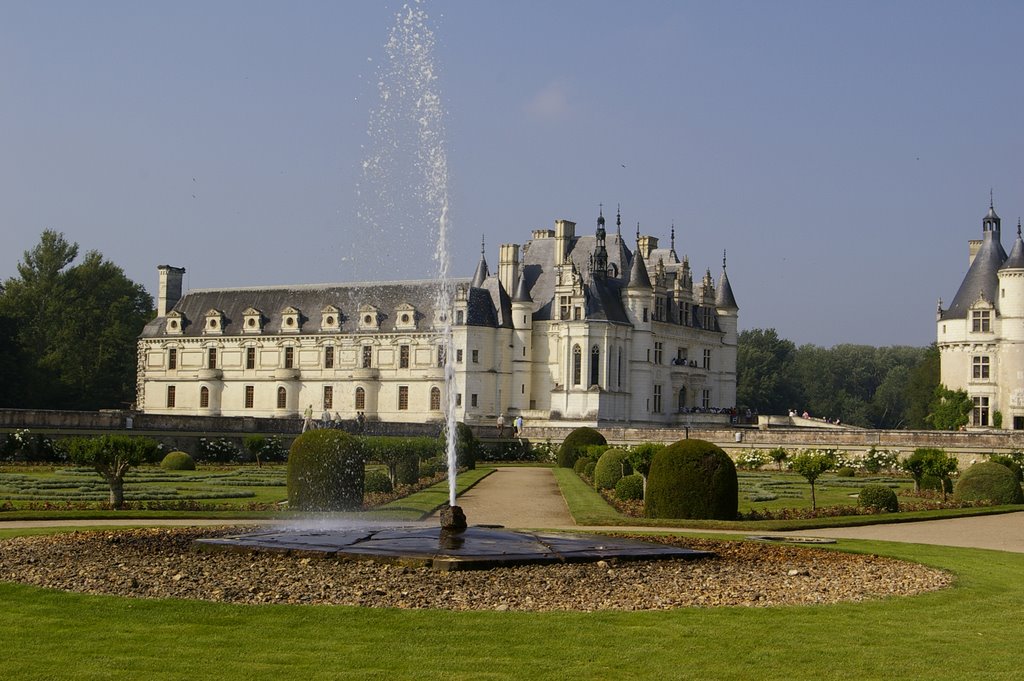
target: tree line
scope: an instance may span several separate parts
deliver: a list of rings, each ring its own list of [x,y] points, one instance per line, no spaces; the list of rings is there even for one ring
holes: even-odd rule
[[[928,347],[890,346],[886,347],[846,344],[825,348],[811,344],[798,346],[791,341],[779,337],[775,329],[754,329],[741,332],[738,341],[737,370],[737,405],[764,414],[785,414],[792,410],[857,426],[893,429],[955,428],[966,423],[971,404],[963,391],[950,391],[939,385],[939,352],[934,344]]]
[[[87,410],[128,407],[136,400],[137,340],[145,324],[155,316],[153,300],[143,287],[127,278],[122,269],[92,249],[79,260],[79,244],[68,242],[62,233],[46,229],[35,247],[25,253],[17,267],[18,275],[1,282],[0,291],[0,407]]]

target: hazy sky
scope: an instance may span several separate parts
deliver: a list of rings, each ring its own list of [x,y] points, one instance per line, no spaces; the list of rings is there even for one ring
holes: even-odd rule
[[[771,327],[798,343],[926,344],[934,340],[936,299],[951,301],[967,267],[967,240],[979,237],[992,188],[1007,252],[1024,205],[1024,2],[568,2],[424,2],[437,40],[435,53],[445,114],[455,275],[472,276],[483,235],[493,270],[500,242],[526,242],[531,232],[566,217],[591,234],[602,202],[609,218],[621,203],[625,234],[641,229],[666,241],[674,223],[677,248],[700,273],[709,266],[717,279],[724,248],[743,328]],[[105,255],[153,293],[158,264],[184,266],[189,288],[422,278],[434,273],[429,236],[401,228],[381,238],[361,225],[357,195],[385,44],[401,3],[368,2],[8,1],[0,2],[0,279],[14,276],[16,264],[47,227]],[[380,241],[383,257],[369,255],[370,241]]]

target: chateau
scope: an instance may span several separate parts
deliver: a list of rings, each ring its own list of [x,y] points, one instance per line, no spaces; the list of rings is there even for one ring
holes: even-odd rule
[[[557,220],[553,230],[536,230],[526,244],[501,244],[496,272],[492,273],[483,252],[473,277],[455,281],[454,310],[438,310],[436,281],[411,281],[193,290],[182,295],[183,268],[159,266],[158,317],[146,326],[139,341],[138,408],[147,413],[272,417],[300,415],[310,405],[318,418],[325,409],[347,420],[362,412],[367,419],[400,422],[442,421],[445,358],[441,341],[446,312],[452,314],[457,419],[472,423],[490,423],[500,414],[522,417],[533,425],[553,421],[682,425],[697,421],[729,421],[724,411],[735,406],[738,307],[723,264],[717,285],[708,269],[696,284],[687,258],[676,257],[674,227],[669,248],[659,248],[658,238],[636,234],[635,251],[627,248],[618,217],[615,234],[608,234],[601,214],[594,234],[578,235],[573,221]]]
[[[990,202],[990,209],[982,221],[982,239],[969,241],[969,268],[951,304],[944,310],[940,299],[937,314],[937,345],[940,351],[941,383],[953,390],[965,390],[974,404],[971,425],[975,427],[994,427],[999,419],[1003,428],[1024,430],[1024,244],[1019,220],[1016,239],[1008,257],[1001,243],[1001,221]]]

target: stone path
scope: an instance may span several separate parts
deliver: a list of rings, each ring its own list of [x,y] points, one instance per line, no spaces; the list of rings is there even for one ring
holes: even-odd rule
[[[459,497],[458,501],[471,525],[501,525],[510,529],[555,529],[574,528],[575,524],[570,514],[551,469],[536,467],[498,467],[495,471]]]

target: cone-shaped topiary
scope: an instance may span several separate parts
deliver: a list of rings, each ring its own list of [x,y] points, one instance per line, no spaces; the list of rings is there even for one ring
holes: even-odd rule
[[[161,468],[168,470],[196,470],[196,465],[194,459],[188,453],[180,451],[174,451],[167,454],[162,460],[160,464]]]
[[[293,442],[289,455],[287,481],[289,509],[303,511],[336,511],[359,510],[362,506],[364,487],[364,455],[362,443],[358,438],[339,430],[327,429],[316,429],[302,434]]]
[[[899,509],[898,499],[896,493],[890,488],[883,485],[865,485],[860,491],[858,499],[858,506],[865,508],[871,508],[880,511],[897,512]]]
[[[738,508],[738,481],[734,462],[722,449],[712,443],[701,440],[691,439],[676,442],[657,453],[651,464],[645,499],[645,516],[652,518],[711,519],[735,520]]]
[[[983,462],[975,464],[962,473],[954,489],[953,498],[957,501],[987,501],[997,504],[1015,504],[1024,503],[1024,495],[1013,471],[1001,464],[990,462]]]
[[[628,453],[621,449],[607,449],[599,458],[594,469],[594,485],[597,490],[613,489],[618,481],[624,476],[633,473],[627,460]]]
[[[563,442],[558,452],[557,465],[564,468],[572,468],[583,449],[589,445],[603,445],[607,444],[605,437],[595,429],[588,427],[581,427],[572,431]]]

